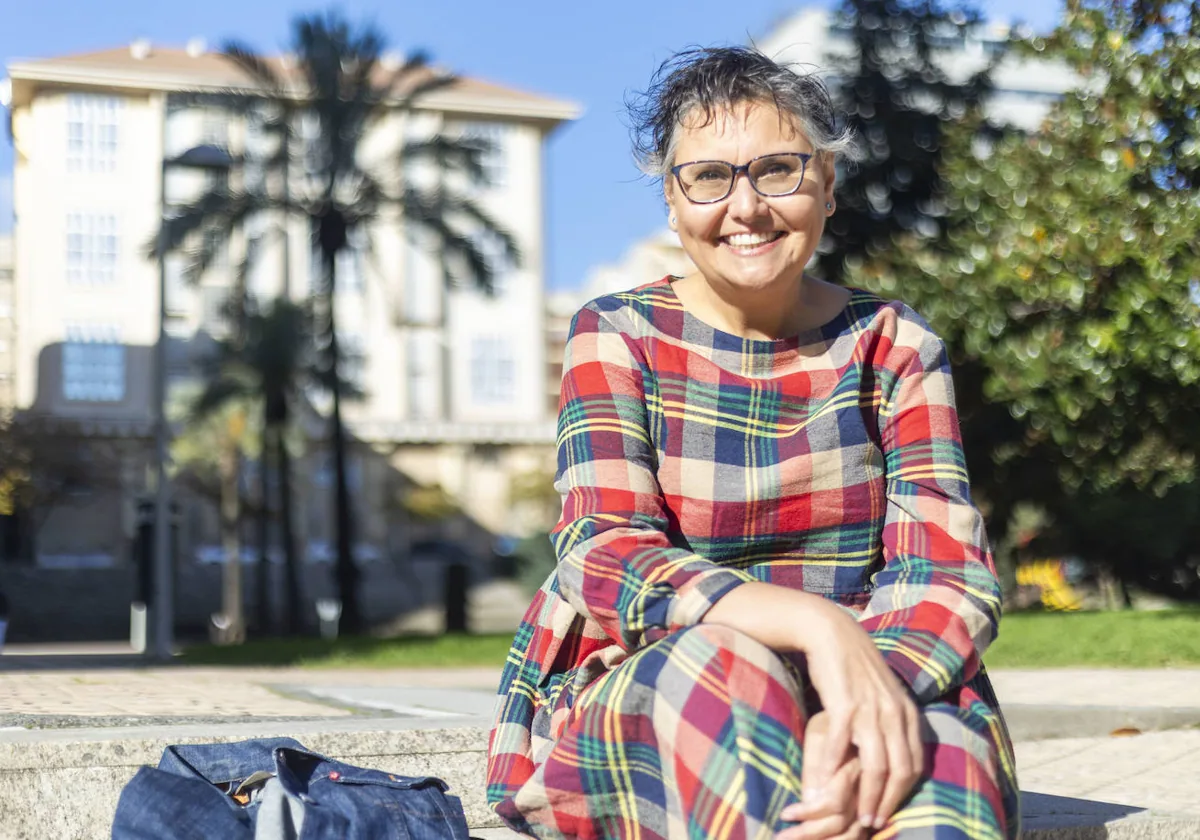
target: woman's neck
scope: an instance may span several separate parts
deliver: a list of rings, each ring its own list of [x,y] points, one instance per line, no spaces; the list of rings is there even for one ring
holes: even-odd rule
[[[752,340],[775,340],[792,336],[823,325],[834,318],[845,307],[850,293],[842,288],[802,275],[793,282],[759,290],[736,289],[709,281],[696,271],[673,283],[677,297],[688,311],[700,320],[723,331]]]

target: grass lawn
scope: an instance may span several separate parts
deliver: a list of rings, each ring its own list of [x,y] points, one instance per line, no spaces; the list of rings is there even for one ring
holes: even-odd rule
[[[1012,613],[1003,617],[999,637],[984,656],[985,663],[991,668],[1085,667],[1117,667],[1148,668],[1174,666],[1200,666],[1200,608],[1142,612]]]
[[[1012,613],[1003,618],[1000,636],[984,657],[989,668],[1200,666],[1200,608],[1148,612]],[[350,637],[331,641],[312,638],[254,640],[240,646],[222,647],[207,645],[188,648],[178,659],[188,665],[284,665],[319,668],[354,667],[371,668],[502,667],[511,642],[512,634],[385,638]]]
[[[361,668],[404,668],[502,666],[514,637],[511,633],[492,635],[455,635],[385,639],[365,637],[347,637],[334,640],[303,638],[253,640],[239,646],[202,645],[186,648],[178,659],[182,664],[235,666],[242,665],[294,666],[320,668],[354,667]]]

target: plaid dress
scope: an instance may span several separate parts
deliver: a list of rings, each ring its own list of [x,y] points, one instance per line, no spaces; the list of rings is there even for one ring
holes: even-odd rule
[[[518,832],[539,837],[760,838],[788,827],[778,813],[799,799],[804,722],[819,706],[798,655],[779,655],[731,628],[700,622],[715,601],[744,582],[761,581],[817,593],[852,611],[922,709],[927,777],[876,837],[1013,838],[1019,830],[1017,788],[1011,744],[980,658],[996,633],[1001,600],[981,517],[970,498],[947,359],[942,342],[910,308],[857,291],[834,321],[798,336],[774,341],[746,339],[714,329],[685,312],[667,279],[598,299],[576,314],[567,345],[558,430],[558,489],[563,496],[563,515],[553,534],[558,567],[536,594],[507,658],[489,750],[487,798],[499,815]]]

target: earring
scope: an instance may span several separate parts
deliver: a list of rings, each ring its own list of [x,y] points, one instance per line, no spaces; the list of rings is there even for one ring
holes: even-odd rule
[[[676,224],[676,218],[673,214],[669,218],[669,223],[670,227],[674,228]]]
[[[825,206],[826,211],[831,211],[833,210],[833,206],[832,202],[827,202]]]

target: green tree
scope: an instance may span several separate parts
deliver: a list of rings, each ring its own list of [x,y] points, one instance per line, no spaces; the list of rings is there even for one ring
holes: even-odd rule
[[[218,181],[197,200],[164,220],[159,250],[173,251],[207,230],[196,249],[193,276],[202,271],[222,242],[235,238],[250,218],[300,218],[307,224],[318,267],[314,305],[320,381],[332,398],[330,434],[335,470],[336,578],[343,606],[342,625],[349,633],[362,629],[357,570],[353,557],[352,513],[346,478],[346,443],[342,412],[344,389],[340,371],[346,355],[339,340],[336,310],[339,256],[361,247],[370,252],[373,232],[399,216],[408,235],[431,239],[446,268],[446,282],[461,276],[489,293],[501,262],[514,264],[521,258],[513,237],[472,199],[472,188],[488,182],[483,158],[491,149],[485,141],[441,136],[404,142],[382,166],[368,163],[364,139],[388,116],[411,109],[423,95],[454,83],[454,78],[431,68],[420,53],[392,69],[385,57],[386,40],[371,26],[354,27],[335,12],[296,19],[293,32],[294,70],[289,70],[237,43],[228,44],[224,54],[245,72],[248,81],[243,89],[201,99],[253,117],[265,137],[266,154],[231,157],[232,166],[242,174],[240,186]],[[440,173],[436,186],[416,184],[404,176],[404,165],[423,160],[435,163]],[[246,251],[252,260],[261,242]],[[301,155],[304,166],[291,165]]]
[[[955,368],[973,479],[993,508],[992,527],[1003,524],[1016,501],[1032,498],[1054,511],[1061,527],[1087,519],[1067,506],[1100,507],[1104,493],[1117,503],[1133,494],[1162,493],[1195,477],[1200,386],[1200,119],[1200,28],[1196,3],[1142,6],[1096,0],[1072,1],[1055,33],[1017,45],[1024,55],[1064,60],[1081,82],[1052,108],[1041,130],[1029,136],[1014,132],[984,143],[979,123],[968,118],[950,129],[940,175],[945,182],[946,236],[932,243],[908,236],[856,267],[849,280],[902,298],[923,313],[947,342]]]
[[[192,408],[194,418],[202,420],[233,405],[249,406],[249,411],[261,412],[261,487],[268,488],[267,473],[272,467],[277,475],[278,501],[285,584],[285,628],[294,635],[303,629],[303,598],[300,582],[300,567],[295,546],[291,454],[288,441],[294,414],[303,403],[303,387],[312,381],[310,325],[311,319],[305,308],[280,297],[263,311],[246,317],[244,341],[222,341],[211,363],[211,374]],[[266,551],[262,550],[259,563],[259,611],[263,611],[268,582]],[[264,518],[270,505],[266,492],[261,492],[259,501]]]
[[[831,19],[832,30],[846,39],[848,49],[831,51],[824,61],[831,73],[831,93],[858,136],[861,160],[844,166],[838,175],[837,211],[827,225],[826,238],[818,252],[819,274],[832,281],[842,280],[848,267],[890,252],[901,237],[934,242],[942,237],[945,187],[941,170],[946,125],[976,111],[990,90],[995,55],[964,79],[947,75],[942,45],[960,42],[981,28],[980,14],[967,6],[943,4],[937,0],[844,0]]]

